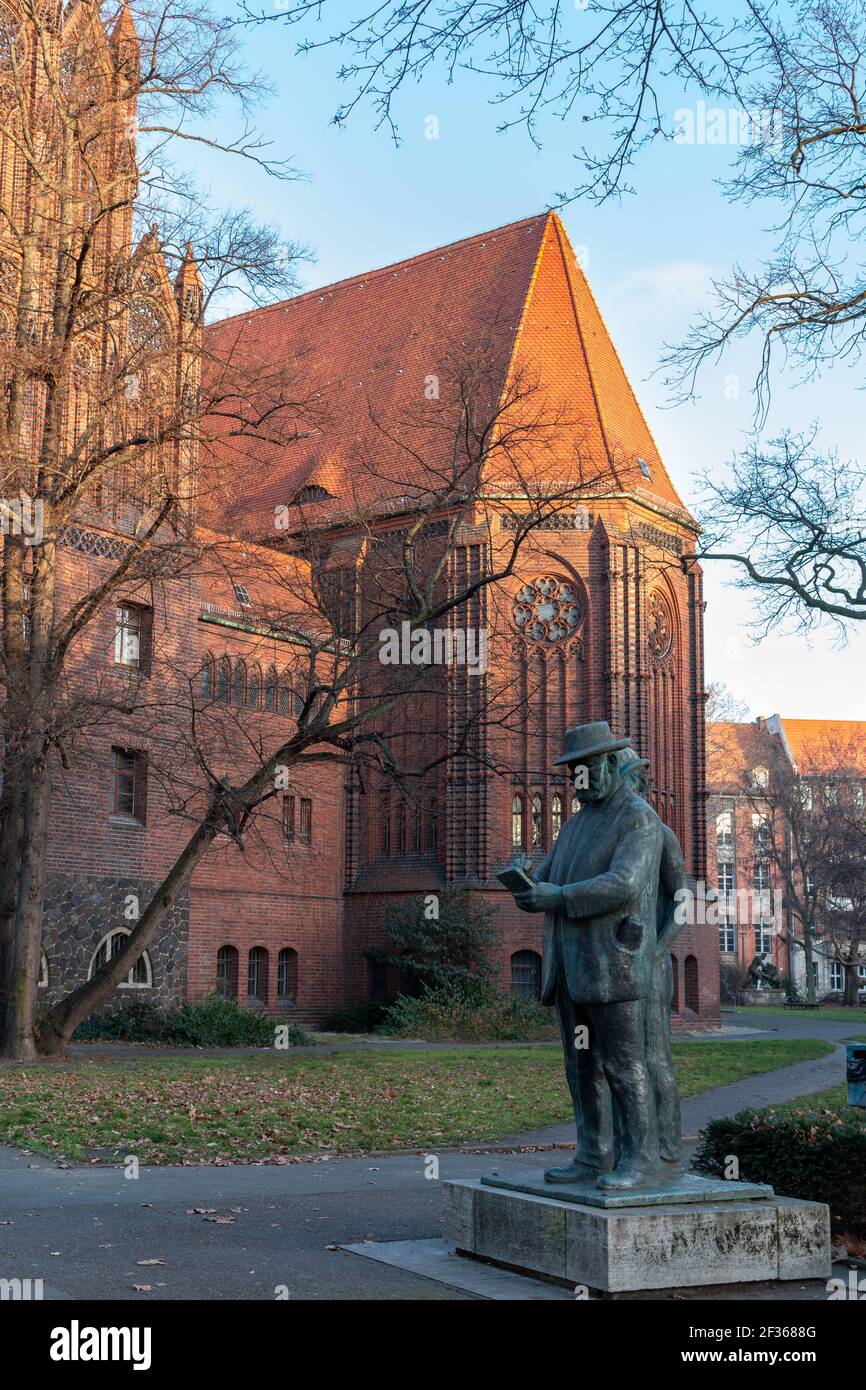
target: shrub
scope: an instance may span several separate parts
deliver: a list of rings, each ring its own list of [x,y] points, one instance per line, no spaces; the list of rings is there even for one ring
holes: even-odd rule
[[[214,992],[199,1003],[187,1004],[168,1012],[160,1012],[152,1001],[140,1000],[126,1001],[116,1013],[92,1016],[75,1031],[74,1041],[115,1040],[135,1042],[148,1041],[184,1046],[209,1047],[273,1047],[277,1021],[258,1011],[241,1008],[235,1001]],[[304,1031],[296,1025],[290,1025],[287,1036],[291,1046],[301,1046],[308,1041]]]
[[[393,1037],[414,1037],[434,1041],[527,1041],[548,1040],[558,1035],[552,1012],[533,1000],[500,993],[490,986],[477,982],[458,988],[427,989],[417,996],[401,996],[390,1008],[380,1031]]]
[[[816,1104],[798,1111],[743,1111],[734,1116],[714,1120],[702,1131],[693,1166],[700,1172],[724,1177],[727,1158],[734,1154],[738,1159],[741,1179],[770,1183],[778,1194],[828,1203],[834,1229],[866,1237],[866,1115],[841,1104],[838,1110]]]
[[[337,1009],[324,1017],[319,1026],[321,1031],[343,1033],[366,1033],[374,1031],[383,1021],[387,1012],[387,1006],[379,1002],[365,1002]]]
[[[73,1041],[108,1040],[139,1042],[158,1040],[165,1026],[165,1018],[153,999],[133,997],[124,1001],[116,1012],[90,1015],[73,1033]]]
[[[436,917],[429,916],[427,897],[416,896],[401,903],[388,918],[385,927],[392,951],[368,951],[368,957],[398,971],[406,993],[417,994],[424,988],[435,989],[469,987],[475,979],[489,979],[493,973],[488,954],[495,940],[491,922],[497,911],[488,905],[472,900],[464,889],[450,885],[431,895],[436,901]]]
[[[253,1046],[264,1047],[273,1045],[275,1021],[257,1010],[241,1008],[236,1002],[217,993],[212,993],[199,1003],[193,1004],[187,1003],[166,1016],[166,1038],[184,1045],[199,1046]]]

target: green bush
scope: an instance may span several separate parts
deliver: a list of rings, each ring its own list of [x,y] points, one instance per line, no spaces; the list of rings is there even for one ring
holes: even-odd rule
[[[183,1005],[166,1016],[166,1038],[183,1045],[204,1047],[213,1046],[252,1046],[265,1047],[273,1045],[275,1021],[258,1010],[240,1008],[236,1002],[217,993],[212,993],[199,1003]]]
[[[399,974],[404,992],[415,996],[424,988],[433,990],[471,988],[478,979],[490,981],[494,971],[489,957],[496,940],[493,925],[496,909],[472,899],[465,889],[450,885],[426,896],[416,895],[401,902],[386,920],[385,929],[390,945],[390,951],[371,950],[366,953],[369,960],[385,965]],[[429,915],[434,905],[428,902],[429,897],[435,898],[435,915]]]
[[[828,1203],[834,1230],[866,1237],[866,1115],[842,1104],[837,1110],[817,1104],[801,1110],[746,1111],[711,1122],[702,1132],[693,1165],[699,1172],[724,1177],[727,1158],[732,1155],[738,1157],[740,1179],[770,1183],[777,1194]]]
[[[110,1040],[140,1042],[160,1040],[165,1026],[165,1016],[158,1009],[153,999],[134,997],[124,1000],[120,1008],[114,1013],[93,1014],[77,1027],[73,1035],[73,1041]]]
[[[242,1008],[234,1001],[214,992],[199,1003],[187,1004],[168,1012],[160,1012],[152,1001],[136,1000],[125,1002],[116,1013],[92,1016],[75,1031],[75,1041],[112,1040],[136,1042],[147,1041],[184,1046],[207,1047],[273,1047],[278,1021],[258,1011]],[[292,1046],[302,1045],[308,1041],[304,1031],[296,1025],[290,1025],[287,1039]]]
[[[351,1033],[366,1033],[374,1031],[383,1021],[387,1013],[387,1005],[379,1002],[366,1002],[340,1008],[331,1012],[323,1018],[319,1026],[320,1030],[324,1032]]]
[[[389,1036],[421,1038],[432,1041],[529,1041],[548,1040],[558,1036],[553,1013],[533,1000],[500,993],[489,985],[480,982],[456,988],[427,989],[417,996],[401,996],[392,1005],[379,1031]]]

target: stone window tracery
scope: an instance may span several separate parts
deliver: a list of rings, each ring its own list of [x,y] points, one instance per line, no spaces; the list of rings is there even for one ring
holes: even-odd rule
[[[514,598],[512,610],[513,621],[520,632],[531,641],[548,646],[575,636],[583,618],[583,608],[577,586],[573,581],[548,574],[533,578],[521,587]]]

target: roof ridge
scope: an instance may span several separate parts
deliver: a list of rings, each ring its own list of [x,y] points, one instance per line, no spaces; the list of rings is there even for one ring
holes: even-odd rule
[[[436,256],[466,248],[475,243],[530,227],[537,222],[544,228],[552,210],[538,214],[432,248],[424,252],[331,282],[319,287],[315,287],[271,304],[257,306],[213,321],[207,328],[213,329],[237,320],[244,319],[267,313],[317,297],[329,292],[369,281],[399,268],[414,266],[429,260]]]

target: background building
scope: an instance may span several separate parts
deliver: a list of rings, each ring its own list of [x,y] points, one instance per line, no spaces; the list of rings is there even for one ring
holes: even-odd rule
[[[866,769],[862,752],[866,725],[855,721],[796,720],[775,715],[748,723],[712,723],[707,726],[708,848],[709,880],[719,896],[719,945],[723,995],[728,998],[744,981],[754,956],[764,952],[803,998],[808,993],[807,968],[811,973],[816,998],[843,997],[847,960],[863,982],[859,993],[866,994],[866,935],[859,898],[860,874],[838,861],[847,851],[862,859],[858,841],[840,843],[833,824],[862,822]],[[808,968],[803,943],[807,929],[811,936]],[[804,919],[814,911],[814,929],[810,929]],[[848,892],[839,886],[844,876]]]

